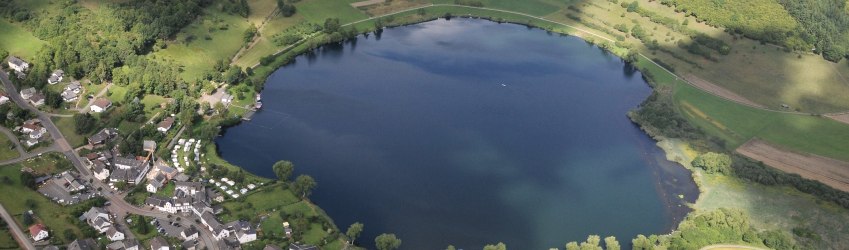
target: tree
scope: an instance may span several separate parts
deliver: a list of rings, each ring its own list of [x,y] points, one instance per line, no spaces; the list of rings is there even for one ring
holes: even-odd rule
[[[139,233],[143,234],[147,234],[149,231],[149,225],[147,222],[146,218],[143,216],[137,216],[137,219],[135,220],[136,224],[136,229]]]
[[[501,242],[497,243],[499,244],[493,245],[488,245],[484,246],[483,250],[506,250],[507,248],[505,244]]]
[[[355,244],[355,241],[360,235],[363,230],[364,225],[360,222],[356,222],[349,226],[349,227],[346,232],[346,236],[351,240],[351,244]]]
[[[30,173],[28,172],[21,172],[20,177],[21,183],[26,186],[32,189],[36,189],[35,177]]]
[[[278,179],[282,181],[288,181],[291,177],[293,173],[294,169],[294,166],[292,162],[284,160],[283,160],[276,162],[273,166],[273,170]]]
[[[31,213],[30,213],[27,211],[22,214],[22,221],[24,225],[24,226],[28,226],[33,224],[34,221],[33,220]]]
[[[294,192],[301,194],[301,197],[304,198],[308,197],[317,184],[311,176],[307,175],[300,175],[295,179],[294,188]]]
[[[730,174],[732,162],[730,156],[720,153],[709,152],[698,156],[691,162],[692,166],[704,169],[707,173],[711,174],[718,173],[726,174]]]
[[[258,31],[257,27],[253,24],[250,24],[252,25],[248,27],[243,34],[243,41],[246,43],[250,43],[253,39],[258,33]]]
[[[578,243],[573,241],[574,242],[569,242],[565,245],[565,249],[568,250],[580,250]]]
[[[378,250],[391,250],[398,249],[402,243],[401,239],[397,238],[395,234],[391,234],[383,233],[375,238],[375,245]]]
[[[292,4],[288,4],[283,0],[278,0],[277,3],[278,8],[283,16],[286,17],[290,17],[296,13],[296,9],[294,5]]]
[[[324,23],[323,30],[326,34],[331,34],[337,32],[338,32],[341,27],[340,22],[338,18],[327,18]]]
[[[93,130],[97,122],[95,118],[89,113],[83,114],[75,114],[74,117],[75,133],[80,134],[87,134]]]
[[[606,250],[619,250],[622,248],[621,247],[619,243],[614,236],[611,236],[604,238]]]
[[[446,248],[446,250],[457,250],[455,249],[457,248],[452,245],[448,245]]]

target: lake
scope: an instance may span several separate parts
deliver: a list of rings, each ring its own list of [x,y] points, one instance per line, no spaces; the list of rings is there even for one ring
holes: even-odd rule
[[[449,244],[466,249],[479,249],[486,244],[505,242],[510,249],[535,249],[562,248],[566,242],[585,240],[587,235],[616,236],[624,247],[638,234],[667,234],[687,211],[679,194],[692,203],[698,192],[687,170],[667,160],[653,141],[625,116],[634,109],[652,92],[640,73],[614,56],[575,37],[557,35],[519,25],[472,19],[438,20],[389,29],[338,45],[327,46],[297,58],[295,63],[281,68],[269,77],[262,93],[264,108],[249,121],[228,129],[216,141],[223,158],[261,176],[274,177],[271,164],[283,159],[294,162],[297,174],[310,174],[319,184],[310,199],[329,213],[343,232],[354,221],[365,223],[365,231],[358,241],[371,249],[375,236],[384,232],[396,233],[403,241],[402,249],[443,249]]]

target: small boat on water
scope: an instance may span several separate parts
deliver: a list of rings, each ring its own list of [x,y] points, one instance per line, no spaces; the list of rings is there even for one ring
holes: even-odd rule
[[[255,104],[255,109],[257,109],[257,110],[262,108],[262,103],[261,101],[257,101]]]
[[[262,94],[258,93],[256,95],[256,100],[257,102],[261,101],[261,95]]]

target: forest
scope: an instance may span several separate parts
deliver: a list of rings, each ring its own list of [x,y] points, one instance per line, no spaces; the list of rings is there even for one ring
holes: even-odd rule
[[[801,51],[811,51],[822,55],[825,59],[836,62],[849,55],[849,11],[847,11],[847,2],[843,0],[765,0],[743,1],[689,0],[661,0],[662,4],[674,7],[677,11],[694,16],[699,20],[713,26],[724,27],[730,32],[758,40],[783,46],[789,49]]]

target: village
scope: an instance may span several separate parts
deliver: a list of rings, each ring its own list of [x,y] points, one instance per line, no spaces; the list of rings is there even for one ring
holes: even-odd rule
[[[33,178],[38,192],[51,201],[62,206],[74,206],[78,204],[93,204],[76,218],[82,226],[95,233],[96,237],[77,239],[67,245],[66,249],[182,249],[237,249],[258,239],[259,224],[241,219],[222,221],[218,216],[226,210],[220,205],[227,201],[246,197],[268,185],[262,178],[244,178],[242,174],[234,176],[222,175],[220,170],[209,169],[206,154],[209,140],[180,136],[186,128],[181,124],[176,114],[168,114],[140,126],[152,126],[158,134],[151,139],[129,142],[137,131],[126,132],[117,127],[103,127],[84,139],[86,144],[72,148],[72,155],[78,155],[79,165],[50,174],[24,169]],[[59,152],[61,146],[54,144],[49,129],[53,121],[39,114],[50,97],[30,86],[15,93],[24,101],[22,121],[10,129],[28,152]],[[89,103],[82,108],[77,104],[65,107],[93,115],[111,113],[115,107],[109,98],[85,94],[85,85],[78,80],[68,81],[64,71],[56,69],[49,74],[47,84],[62,91],[58,96],[65,103],[75,103],[85,100]],[[56,235],[46,224],[35,222],[27,228],[30,240],[41,249],[59,249],[50,238]],[[8,67],[16,78],[23,79],[26,75],[30,65],[22,59],[12,56],[7,59]],[[284,221],[277,226],[284,229],[283,237],[292,238],[295,232],[289,222]],[[212,97],[215,103],[230,104],[234,97],[225,93]],[[319,248],[311,245],[294,242],[288,245],[288,249],[306,250]],[[0,105],[15,105],[9,93],[0,92]],[[141,241],[133,235],[149,231],[153,232],[152,238]],[[39,215],[30,210],[23,215],[31,220],[40,221]],[[130,153],[120,147],[140,147],[141,151]],[[263,249],[282,249],[272,244],[266,244]],[[262,106],[258,101],[252,112]],[[31,112],[26,105],[34,108]]]

